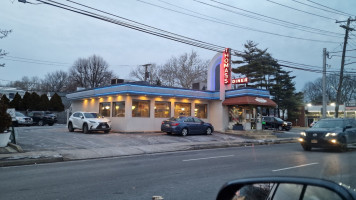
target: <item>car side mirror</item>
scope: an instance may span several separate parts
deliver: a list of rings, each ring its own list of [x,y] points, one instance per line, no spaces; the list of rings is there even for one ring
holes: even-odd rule
[[[84,116],[82,116],[79,118],[84,119]]]
[[[253,199],[266,199],[270,200],[277,199],[330,199],[341,200],[346,199],[355,200],[355,194],[350,190],[346,189],[345,185],[339,184],[325,180],[313,178],[291,177],[259,177],[257,178],[247,178],[229,182],[225,184],[219,192],[216,199],[221,200]]]

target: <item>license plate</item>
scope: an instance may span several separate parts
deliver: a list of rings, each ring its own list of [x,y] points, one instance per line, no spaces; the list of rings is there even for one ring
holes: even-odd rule
[[[102,126],[102,128],[106,128],[106,126]]]
[[[168,127],[171,125],[167,124],[164,126]]]
[[[318,140],[311,140],[311,143],[318,143]]]

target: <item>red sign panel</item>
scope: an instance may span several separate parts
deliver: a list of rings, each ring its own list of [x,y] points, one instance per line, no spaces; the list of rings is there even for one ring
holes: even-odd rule
[[[230,48],[226,48],[224,52],[223,51],[223,55],[221,64],[223,67],[224,77],[223,75],[224,79],[223,77],[224,83],[225,85],[230,84],[231,76],[231,57]]]
[[[242,78],[232,79],[232,84],[243,84],[248,83],[248,79],[249,78],[246,77]]]

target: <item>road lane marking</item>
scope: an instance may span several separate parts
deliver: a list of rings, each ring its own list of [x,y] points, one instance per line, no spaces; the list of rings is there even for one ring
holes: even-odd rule
[[[313,165],[320,164],[318,163],[310,163],[308,164],[300,165],[291,167],[285,168],[280,169],[272,170],[273,172],[286,170],[291,169],[303,167]]]
[[[191,161],[204,160],[211,159],[224,158],[228,157],[232,157],[235,155],[228,155],[224,156],[220,156],[212,157],[199,158],[193,159],[181,160],[184,162]]]

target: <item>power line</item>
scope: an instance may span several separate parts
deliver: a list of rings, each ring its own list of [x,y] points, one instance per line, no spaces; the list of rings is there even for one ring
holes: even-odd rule
[[[274,24],[289,28],[297,29],[303,31],[315,33],[323,35],[327,34],[329,36],[341,36],[344,34],[329,31],[315,28],[303,25],[298,24],[291,22],[268,16],[258,13],[250,11],[228,4],[226,4],[216,0],[209,0],[211,1],[225,6],[231,8],[245,12],[253,14],[253,15],[244,14],[214,5],[198,0],[193,0],[193,1],[212,7],[225,11],[227,11],[236,14],[248,17],[258,20],[264,21],[265,22]]]
[[[145,27],[151,29],[168,34],[169,34],[180,37],[186,39],[191,40],[195,42],[199,42],[204,44],[209,45],[218,49],[221,49],[219,50],[212,50],[215,51],[223,51],[224,47],[216,45],[215,45],[198,40],[181,35],[173,33],[168,31],[144,24],[116,15],[98,9],[82,4],[69,0],[65,0],[67,1],[84,7],[87,8],[106,14],[131,22],[138,25],[137,27]],[[92,14],[100,16],[100,15],[93,13]],[[84,11],[90,13],[92,12]],[[100,19],[100,18],[95,17],[95,18]],[[72,7],[68,6],[71,8],[74,8]],[[55,2],[55,3],[59,4],[56,2]],[[63,5],[65,4],[60,4]],[[78,13],[81,14],[83,13]],[[103,20],[106,21],[108,20]],[[208,49],[211,50],[213,49]],[[52,0],[51,2],[53,2]],[[67,6],[66,4],[65,6]],[[119,23],[118,25],[120,25]],[[129,26],[128,28],[130,28]],[[134,29],[133,27],[132,29]],[[136,28],[135,30],[137,30]],[[157,34],[156,36],[158,36]]]
[[[172,9],[157,5],[152,3],[146,2],[142,0],[137,0],[140,2],[147,4],[174,12],[186,15],[197,18],[209,21],[216,23],[223,24],[225,25],[248,30],[258,32],[272,35],[277,36],[295,39],[310,41],[317,42],[334,43],[339,43],[337,42],[321,40],[318,40],[305,38],[297,37],[286,35],[270,32],[252,28],[245,26],[235,24],[228,22],[227,23],[222,21],[211,20],[206,18],[201,17],[194,15],[186,13]],[[197,13],[196,11],[195,13]],[[199,12],[198,14],[200,14]]]
[[[342,13],[348,16],[353,16],[355,15],[351,14],[341,11],[335,9],[321,4],[313,1],[311,0],[306,0],[308,1],[319,6],[330,9],[331,10],[341,13]]]
[[[183,39],[179,37],[175,37],[171,35],[167,34],[163,34],[160,32],[144,28],[144,26],[149,27],[147,26],[149,25],[142,24],[143,26],[139,26],[110,18],[94,13],[80,9],[76,8],[63,4],[54,1],[48,0],[49,1],[54,3],[45,2],[44,0],[36,0],[38,1],[46,4],[73,12],[94,18],[105,21],[122,26],[136,30],[153,35],[168,39],[179,42],[198,47],[203,48],[214,51],[221,52],[222,52],[221,47],[220,46],[204,42],[199,43],[199,41],[193,39],[188,41],[188,37],[182,36],[183,37],[187,39]],[[288,61],[284,61],[290,63],[297,65],[295,68],[299,68],[303,70],[307,70],[312,71],[312,70],[317,71],[316,69],[301,68],[300,66],[307,66],[311,67],[313,66],[309,65],[298,63]],[[240,52],[242,51],[233,50],[232,48],[232,52]],[[177,36],[181,36],[180,35],[172,33]]]
[[[307,4],[296,0],[291,0],[293,1],[300,4],[310,7],[321,10],[332,13],[345,16],[348,17],[350,16],[348,15],[342,14],[342,13],[329,10],[321,8]]]
[[[332,52],[328,52],[331,53],[340,53],[344,51],[334,51]],[[351,49],[349,50],[345,50],[348,51],[356,51],[356,49]]]
[[[279,3],[271,0],[265,0],[267,1],[281,6],[294,10],[304,13],[315,16],[326,19],[335,20],[335,19],[320,15],[308,12],[295,8]]]
[[[68,63],[53,61],[43,60],[33,59],[21,57],[13,56],[6,55],[5,57],[16,58],[14,59],[28,60],[38,62],[48,63],[55,64],[60,64],[58,65],[65,64],[70,64]]]

